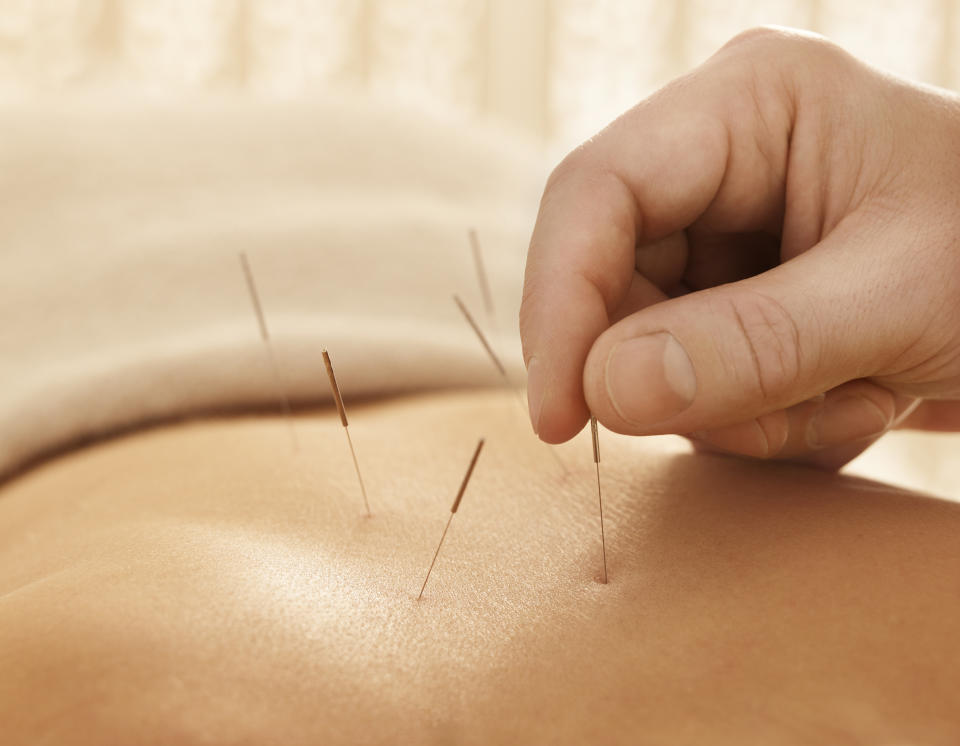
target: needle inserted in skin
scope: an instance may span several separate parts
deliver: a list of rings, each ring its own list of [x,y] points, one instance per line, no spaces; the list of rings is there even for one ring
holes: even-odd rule
[[[464,317],[472,329],[500,374],[507,389],[514,393],[523,417],[527,419],[527,407],[523,400],[521,395],[514,387],[505,369],[472,315],[458,295],[454,294],[453,299]],[[554,450],[550,447],[550,452],[563,470],[565,474],[569,476],[570,471]]]
[[[597,488],[599,508],[603,565],[603,584],[608,582],[606,557],[605,552],[605,541],[603,517],[603,507],[599,467],[600,459],[597,421],[595,417],[591,416],[590,421],[593,449],[593,457],[596,469]]]
[[[282,412],[287,422],[293,444],[294,450],[298,450],[298,439],[293,425],[291,409],[285,390],[274,350],[260,302],[254,278],[245,252],[240,252],[239,257],[253,307],[258,323],[260,334],[266,348],[278,397],[280,401]]]
[[[453,518],[459,506],[481,451],[484,445],[485,440],[481,438],[478,443],[471,459],[470,463],[451,508],[449,517],[431,562],[426,576],[417,599],[419,601],[422,597],[423,593],[444,541]]]
[[[372,516],[367,495],[352,441],[349,431],[348,422],[339,387],[337,382],[329,355],[327,349],[322,349],[322,355],[331,387],[336,406],[347,440],[355,468],[362,494],[367,516]]]

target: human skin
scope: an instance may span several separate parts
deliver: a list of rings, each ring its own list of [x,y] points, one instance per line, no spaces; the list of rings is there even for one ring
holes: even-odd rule
[[[871,68],[819,36],[776,29],[757,29],[737,36],[700,67],[641,102],[563,160],[546,184],[529,251],[520,319],[533,427],[546,442],[563,442],[582,428],[591,412],[609,429],[630,434],[681,433],[707,445],[751,457],[798,460],[833,469],[844,464],[885,432],[915,416],[911,425],[960,430],[960,157],[960,102],[955,94],[914,84]]]
[[[374,516],[366,518],[340,422],[332,410],[297,417],[300,450],[294,453],[282,419],[251,417],[177,424],[91,446],[43,465],[0,489],[0,712],[5,744],[628,743],[893,743],[952,744],[960,740],[960,504],[789,464],[756,464],[716,455],[692,454],[680,439],[635,439],[600,431],[609,584],[602,584],[594,468],[586,436],[557,451],[571,472],[567,476],[518,418],[514,400],[505,393],[463,392],[427,395],[351,408],[351,428]],[[416,596],[477,437],[488,439],[422,599]]]

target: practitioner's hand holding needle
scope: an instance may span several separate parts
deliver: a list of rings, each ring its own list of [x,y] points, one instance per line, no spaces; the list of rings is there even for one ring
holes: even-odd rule
[[[609,429],[628,434],[683,433],[713,447],[751,456],[801,459],[832,468],[842,465],[887,430],[898,425],[960,430],[960,397],[960,102],[955,96],[883,75],[818,37],[763,29],[739,36],[699,68],[638,105],[570,155],[556,168],[546,187],[529,252],[520,320],[532,423],[542,439],[555,444],[573,437],[593,413]]]

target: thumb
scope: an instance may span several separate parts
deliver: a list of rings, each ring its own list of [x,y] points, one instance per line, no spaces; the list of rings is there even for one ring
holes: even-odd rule
[[[862,262],[863,252],[848,244],[840,248],[842,229],[812,250],[769,271],[746,280],[696,292],[649,306],[616,323],[597,339],[588,355],[584,371],[584,393],[590,409],[607,428],[627,434],[684,433],[720,428],[786,408],[877,370],[887,350],[898,344],[898,328],[884,304],[877,261]]]

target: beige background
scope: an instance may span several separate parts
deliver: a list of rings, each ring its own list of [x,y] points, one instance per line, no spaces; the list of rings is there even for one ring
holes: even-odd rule
[[[252,401],[267,407],[274,397],[234,263],[238,247],[252,254],[294,398],[317,401],[326,395],[314,376],[318,343],[340,344],[339,363],[350,394],[491,382],[482,357],[451,308],[449,292],[476,293],[464,237],[470,226],[480,229],[500,297],[501,347],[516,367],[515,311],[525,244],[543,177],[554,159],[663,82],[701,61],[734,33],[757,23],[787,24],[820,31],[877,65],[920,80],[951,87],[960,81],[960,10],[952,0],[728,2],[612,0],[0,0],[0,99],[3,121],[0,168],[0,474],[46,449],[142,421]],[[898,435],[867,452],[852,469],[943,494],[960,495],[957,437]],[[373,344],[399,365],[389,382],[369,362]]]
[[[471,119],[480,118],[501,122],[561,149],[570,148],[624,109],[671,78],[697,64],[735,33],[756,24],[780,24],[822,32],[868,61],[902,75],[951,88],[960,80],[960,13],[954,0],[385,0],[0,0],[0,93],[9,97],[68,91],[90,93],[107,90],[172,99],[215,92],[267,98],[309,99],[329,91],[357,91]]]

